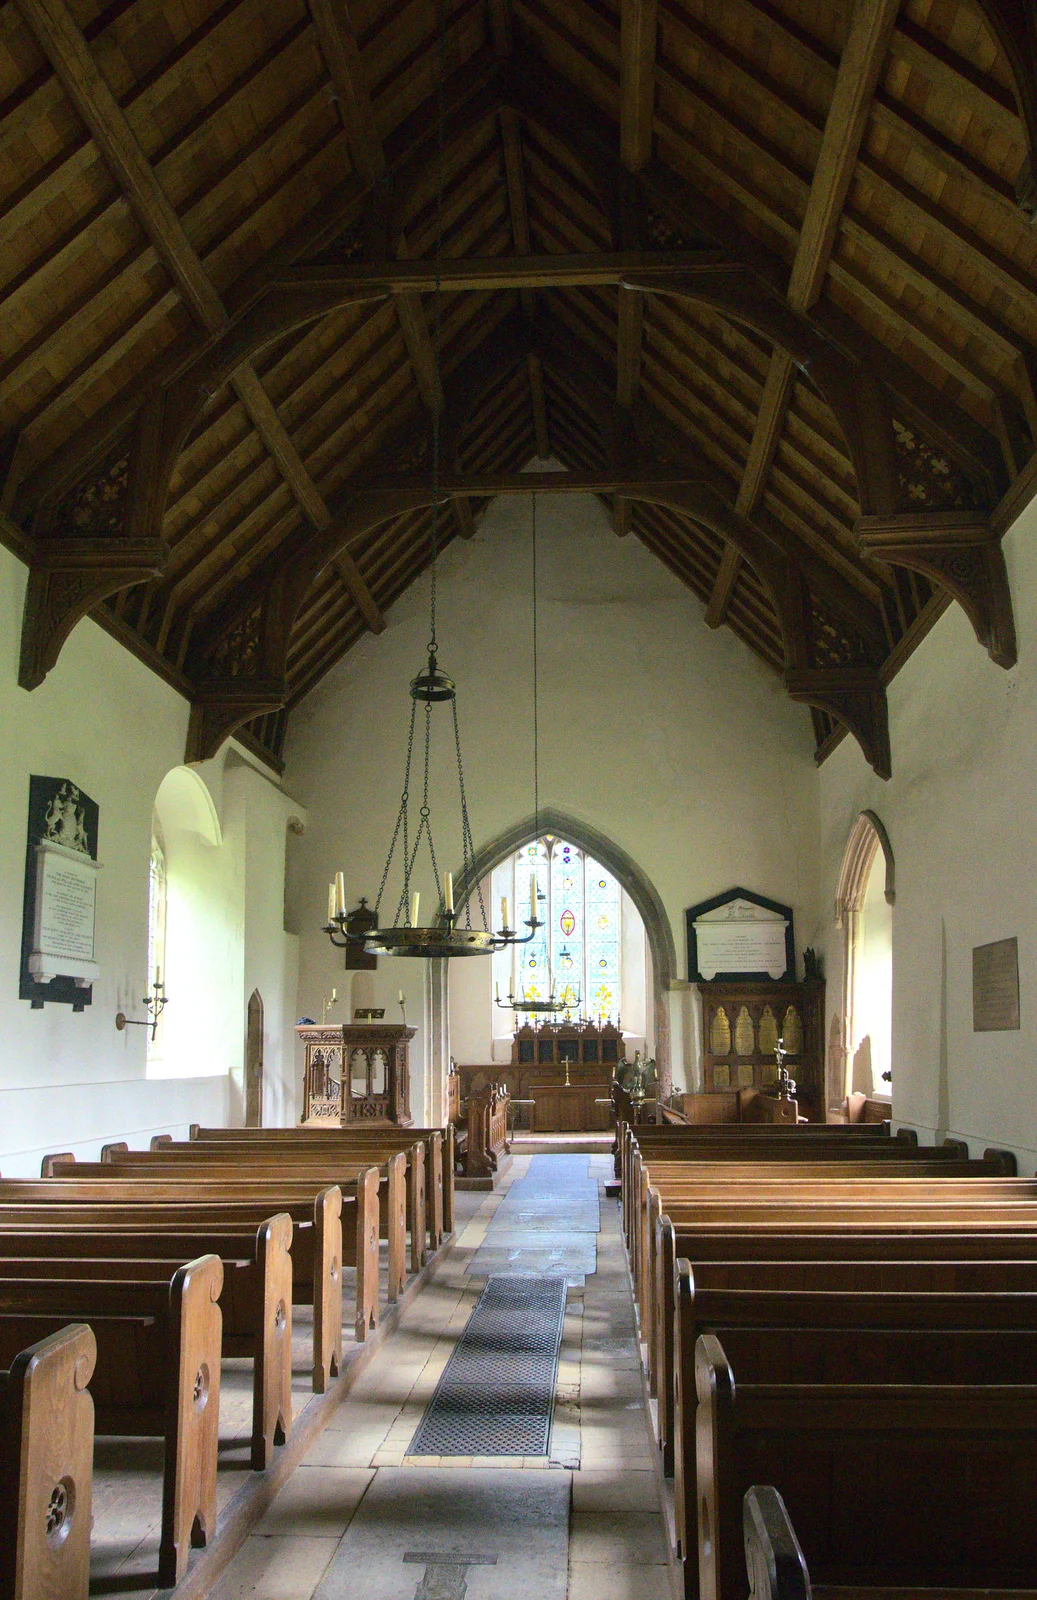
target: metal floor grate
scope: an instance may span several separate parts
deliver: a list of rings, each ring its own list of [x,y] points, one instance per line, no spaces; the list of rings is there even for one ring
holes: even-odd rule
[[[566,1279],[492,1275],[444,1371],[407,1453],[411,1455],[546,1455],[548,1450],[567,1289]]]

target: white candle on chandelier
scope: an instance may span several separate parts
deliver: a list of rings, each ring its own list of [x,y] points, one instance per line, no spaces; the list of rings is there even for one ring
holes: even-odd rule
[[[418,923],[420,899],[420,892],[417,891],[412,894],[411,919],[411,927],[417,927]]]
[[[499,1003],[500,998],[499,983],[498,981],[495,985],[495,997],[497,1002]]]
[[[404,994],[401,988],[398,992],[398,1003],[402,1006],[404,1003]]]
[[[537,881],[535,871],[531,876],[530,915],[532,921],[537,920],[538,910],[538,902]]]
[[[330,882],[328,889],[328,919],[329,925],[333,920],[337,906],[337,900],[335,882]]]
[[[451,872],[446,872],[444,880],[444,899],[445,911],[449,914],[453,914],[455,909],[454,903],[453,876]]]
[[[507,896],[503,896],[501,900],[502,928],[509,929],[509,909]]]
[[[336,914],[344,914],[345,910],[345,890],[344,873],[340,871],[336,873],[335,883],[336,899]]]

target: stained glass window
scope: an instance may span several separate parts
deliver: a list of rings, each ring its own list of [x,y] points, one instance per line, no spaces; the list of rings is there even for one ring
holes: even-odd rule
[[[619,1021],[621,998],[621,895],[619,883],[610,872],[575,845],[552,836],[524,847],[494,872],[493,896],[508,896],[512,925],[520,929],[530,914],[531,874],[536,871],[539,917],[545,924],[534,941],[496,955],[494,976],[503,998],[505,991],[529,998],[547,998],[553,981],[555,995],[571,1006],[574,1017]]]

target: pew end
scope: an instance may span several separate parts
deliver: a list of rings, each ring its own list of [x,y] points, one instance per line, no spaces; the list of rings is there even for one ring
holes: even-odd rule
[[[343,1261],[342,1218],[343,1197],[340,1186],[333,1184],[316,1197],[314,1208],[314,1228],[315,1232],[313,1297],[314,1317],[313,1353],[313,1391],[318,1394],[326,1392],[332,1378],[339,1376],[342,1370],[342,1265]]]
[[[749,1600],[811,1600],[811,1586],[806,1562],[781,1495],[772,1486],[754,1486],[746,1492],[743,1502],[743,1527],[746,1567],[749,1584]]]
[[[180,1581],[187,1569],[190,1547],[203,1547],[214,1534],[216,1522],[216,1486],[223,1317],[218,1304],[224,1277],[221,1259],[208,1254],[182,1266],[173,1277],[170,1287],[171,1354],[178,1378],[169,1398],[170,1414],[166,1428],[162,1526],[159,1563],[159,1586],[170,1588]]]
[[[293,1230],[292,1218],[282,1211],[260,1226],[257,1235],[257,1258],[263,1297],[262,1336],[258,1342],[254,1357],[253,1418],[251,1464],[254,1470],[265,1470],[271,1463],[275,1447],[288,1441],[292,1421],[292,1265],[290,1252]]]
[[[129,1153],[129,1147],[127,1141],[113,1141],[102,1146],[100,1156],[101,1163],[108,1164],[112,1162],[120,1156]]]
[[[75,1164],[75,1155],[71,1152],[54,1152],[43,1157],[41,1163],[41,1179],[47,1179],[55,1176],[58,1164]]]
[[[357,1342],[364,1342],[377,1325],[379,1280],[380,1194],[381,1176],[378,1167],[369,1167],[357,1181],[356,1190],[357,1213],[356,1226],[356,1311],[355,1334]]]
[[[45,1596],[67,1600],[88,1600],[89,1586],[94,1407],[87,1387],[96,1362],[96,1341],[90,1327],[74,1323],[18,1354],[0,1380],[0,1597],[4,1600],[42,1600]]]

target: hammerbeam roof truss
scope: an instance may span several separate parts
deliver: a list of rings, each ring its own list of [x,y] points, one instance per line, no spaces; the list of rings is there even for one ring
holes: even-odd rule
[[[276,762],[290,709],[424,571],[429,554],[431,412],[439,410],[445,446],[441,540],[470,537],[490,496],[522,491],[521,467],[548,452],[607,504],[617,536],[635,536],[702,600],[709,626],[727,625],[810,707],[820,756],[848,729],[879,772],[890,770],[883,687],[948,602],[960,603],[995,662],[1012,662],[1015,636],[998,536],[1037,484],[1037,23],[1009,0],[542,0],[444,0],[442,392],[434,378],[436,4],[422,0],[4,0],[0,5],[0,452],[4,539],[30,564],[21,682],[39,683],[75,622],[88,612],[191,698],[191,756],[207,754],[234,730]]]

